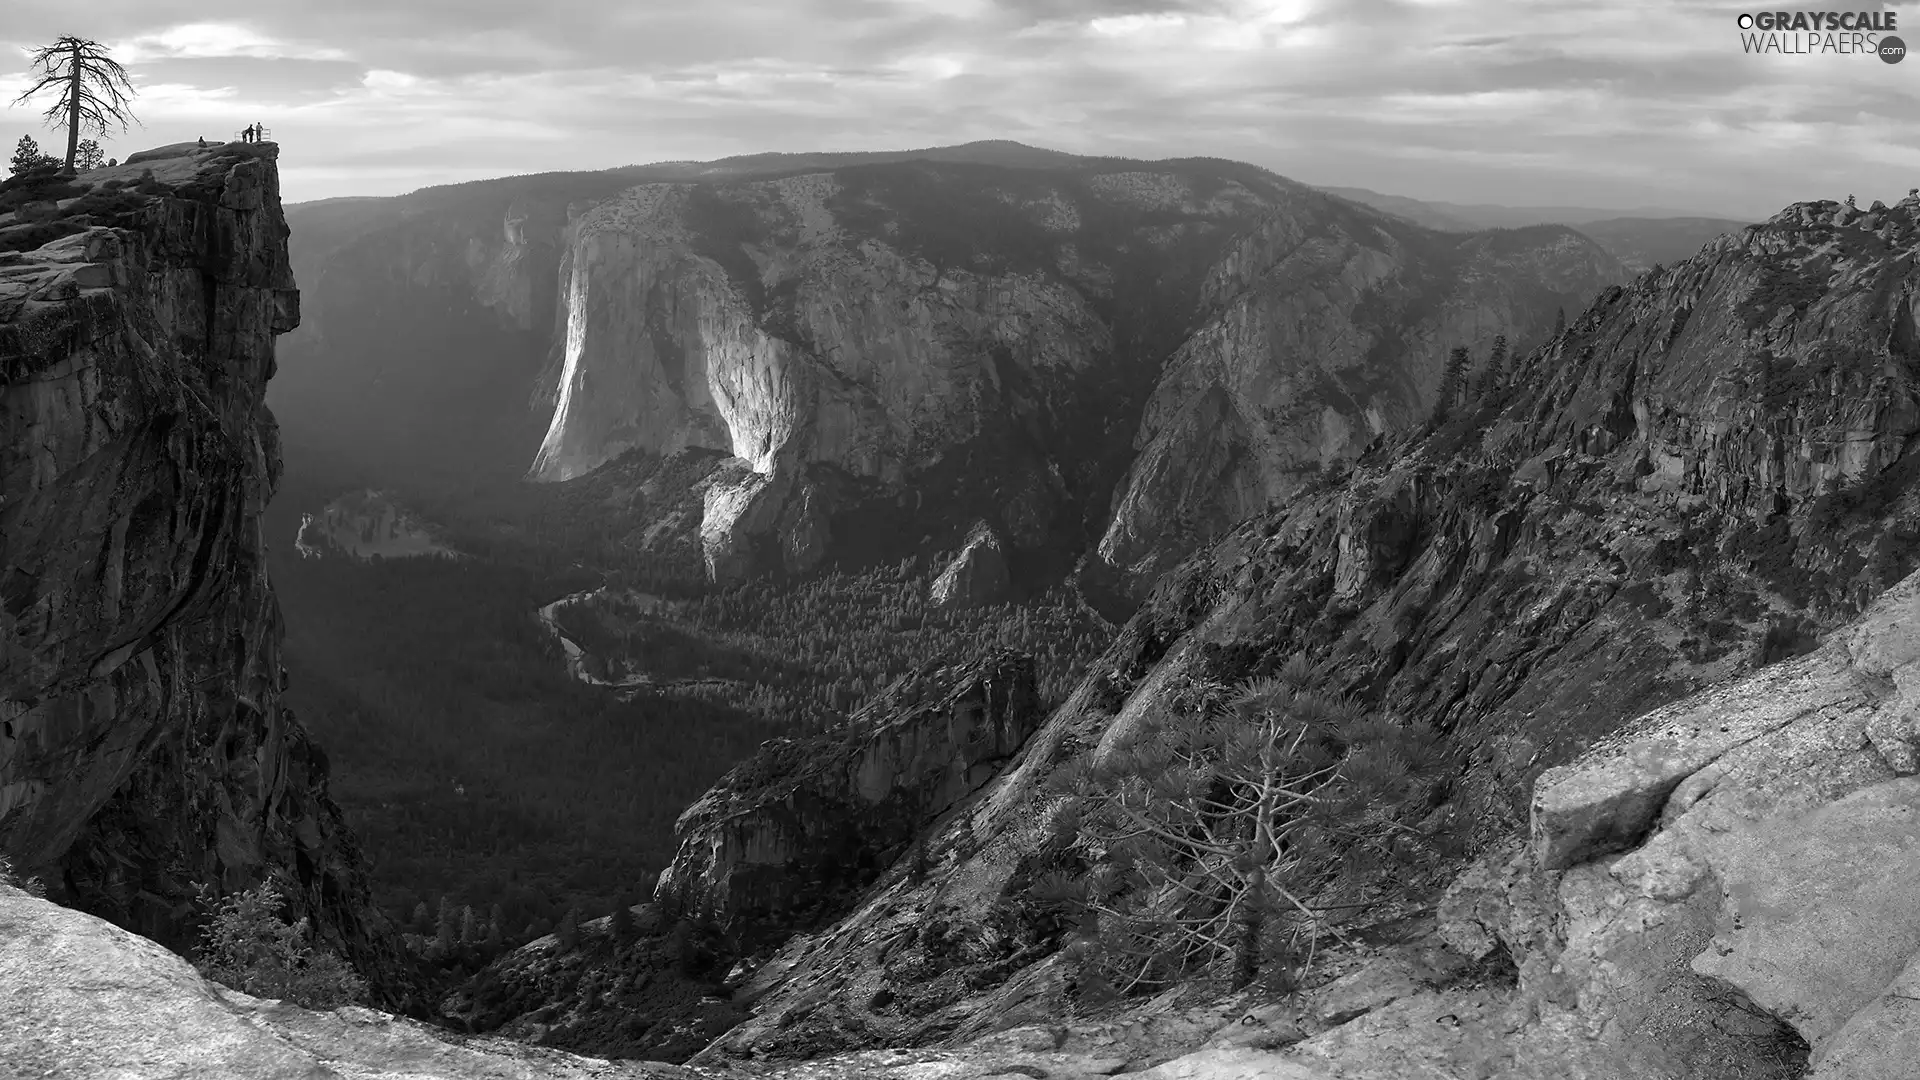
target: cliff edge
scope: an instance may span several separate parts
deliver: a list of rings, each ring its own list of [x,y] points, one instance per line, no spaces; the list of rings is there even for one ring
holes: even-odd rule
[[[262,398],[275,367],[273,339],[299,323],[273,144],[178,145],[132,155],[124,165],[1,195],[0,282],[0,851],[49,883],[53,898],[179,950],[193,943],[197,884],[234,892],[273,872],[284,877],[297,914],[310,917],[325,942],[351,959],[389,1004],[404,998],[408,965],[370,897],[356,847],[327,791],[327,759],[282,702],[281,617],[266,575],[260,517],[281,474],[277,427]]]

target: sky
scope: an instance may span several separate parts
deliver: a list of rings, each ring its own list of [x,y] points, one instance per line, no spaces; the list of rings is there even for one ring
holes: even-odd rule
[[[783,151],[906,149],[1001,138],[1072,152],[1154,158],[1206,155],[1248,161],[1309,184],[1354,186],[1430,200],[1527,206],[1663,207],[1760,218],[1797,199],[1899,198],[1920,179],[1920,57],[1890,66],[1872,54],[1747,54],[1732,5],[1680,0],[810,0],[98,0],[0,0],[0,139],[10,149],[21,133],[64,147],[31,105],[5,106],[32,83],[26,50],[66,33],[103,42],[130,72],[139,126],[105,140],[109,156],[198,137],[229,138],[256,120],[281,144],[282,194],[290,202],[349,195],[383,195],[491,176]],[[1920,5],[1855,4],[1898,15],[1898,30],[1920,45]]]

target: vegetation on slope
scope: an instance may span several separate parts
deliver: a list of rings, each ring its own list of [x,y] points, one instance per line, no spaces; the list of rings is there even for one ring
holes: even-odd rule
[[[616,583],[658,588],[672,600],[644,611],[608,598],[561,608],[562,628],[603,659],[617,656],[658,683],[619,694],[570,679],[561,647],[534,616],[542,605],[601,585],[608,576],[584,568],[612,550],[600,532],[575,531],[565,513],[526,516],[510,531],[454,526],[447,539],[477,558],[384,560],[298,559],[292,553],[293,522],[332,491],[294,480],[271,511],[273,577],[286,617],[290,701],[334,761],[332,790],[371,856],[379,901],[397,921],[428,940],[446,919],[418,914],[451,909],[457,941],[508,947],[550,930],[572,908],[589,917],[609,911],[620,894],[646,895],[673,853],[673,821],[723,773],[771,737],[819,732],[904,672],[1015,647],[1037,656],[1045,692],[1062,695],[1108,640],[1104,624],[1062,591],[1028,603],[940,614],[927,611],[924,597],[936,566],[919,560],[788,583],[762,581],[715,592],[633,555],[611,573]],[[444,950],[449,974],[472,970],[490,950]],[[476,932],[459,930],[468,907],[479,913]]]

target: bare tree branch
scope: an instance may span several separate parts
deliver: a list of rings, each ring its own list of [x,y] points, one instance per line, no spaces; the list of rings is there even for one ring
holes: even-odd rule
[[[44,91],[53,90],[59,95],[43,115],[51,127],[66,126],[68,139],[65,168],[73,171],[82,131],[104,136],[114,124],[123,132],[136,120],[130,112],[130,98],[136,93],[124,68],[111,58],[98,42],[65,35],[50,44],[33,51],[30,64],[44,72],[36,83],[12,102],[20,105]]]

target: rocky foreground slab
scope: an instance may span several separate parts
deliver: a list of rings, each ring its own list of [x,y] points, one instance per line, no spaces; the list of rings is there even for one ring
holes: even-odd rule
[[[800,1062],[717,1061],[710,1066],[604,1061],[501,1040],[464,1038],[357,1007],[321,1014],[237,994],[202,981],[185,961],[148,940],[11,888],[0,887],[0,1062],[34,1077],[442,1078],[585,1077],[955,1080],[1018,1076],[1070,1080],[1119,1074],[1154,1080],[1617,1080],[1628,1077],[1854,1080],[1911,1080],[1920,1046],[1920,786],[1913,753],[1920,667],[1920,575],[1913,575],[1816,651],[1649,714],[1619,736],[1538,781],[1531,841],[1486,856],[1461,877],[1413,940],[1347,955],[1341,976],[1290,1002],[1231,1000],[1184,1006],[1173,996],[1103,1020],[1018,1027],[940,1049],[872,1050]]]

